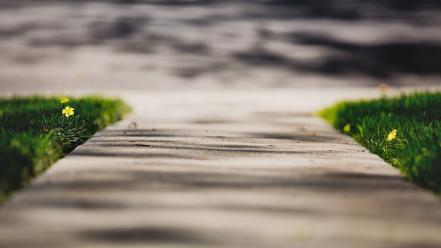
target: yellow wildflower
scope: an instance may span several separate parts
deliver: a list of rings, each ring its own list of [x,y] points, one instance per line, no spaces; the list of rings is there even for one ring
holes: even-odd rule
[[[62,114],[66,117],[69,117],[74,115],[74,111],[75,109],[69,106],[67,106],[62,110]]]
[[[393,129],[388,135],[387,137],[387,141],[389,141],[389,142],[395,139],[396,139],[397,133],[397,129]]]
[[[350,133],[351,131],[351,126],[349,123],[345,125],[343,129],[344,132],[346,133]]]
[[[60,102],[61,104],[68,103],[70,101],[69,98],[65,97],[60,97]]]

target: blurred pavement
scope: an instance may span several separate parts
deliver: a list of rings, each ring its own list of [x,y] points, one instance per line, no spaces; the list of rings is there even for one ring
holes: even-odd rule
[[[394,86],[413,86],[440,85],[441,71],[441,2],[434,0],[411,1],[407,0],[372,1],[358,0],[325,1],[313,0],[223,1],[211,0],[201,1],[167,0],[15,0],[0,2],[0,91],[60,91],[87,90],[101,92],[108,90],[191,89],[251,88],[346,87],[375,86],[384,83]]]

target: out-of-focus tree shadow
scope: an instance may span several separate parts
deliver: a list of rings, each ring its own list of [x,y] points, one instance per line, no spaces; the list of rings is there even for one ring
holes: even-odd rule
[[[418,75],[439,75],[441,72],[441,44],[430,41],[410,42],[397,42],[368,45],[360,45],[338,40],[333,38],[314,34],[295,34],[292,36],[292,42],[308,45],[319,46],[336,50],[343,53],[343,55],[338,56],[327,56],[319,63],[315,65],[304,66],[305,69],[332,74],[342,74],[354,72],[362,74],[367,74],[376,77],[388,77],[398,73],[406,73]]]
[[[344,77],[360,76],[375,79],[389,78],[399,75],[436,77],[441,76],[441,39],[420,38],[404,41],[397,37],[369,43],[360,42],[355,39],[343,39],[337,35],[340,30],[352,24],[366,23],[379,26],[375,29],[382,30],[381,23],[410,27],[416,32],[415,27],[432,28],[429,33],[434,31],[441,23],[441,1],[429,0],[400,0],[378,1],[347,0],[342,1],[300,0],[237,1],[201,0],[192,1],[168,0],[161,1],[147,0],[38,0],[31,1],[20,0],[8,3],[0,2],[0,12],[12,8],[18,9],[30,6],[50,6],[54,4],[78,7],[93,3],[97,3],[123,10],[120,15],[100,16],[86,16],[88,20],[79,24],[79,30],[71,29],[71,17],[60,18],[58,22],[39,21],[39,17],[14,25],[0,24],[0,38],[6,40],[22,40],[30,47],[40,48],[48,47],[75,48],[86,46],[109,47],[117,52],[141,55],[161,55],[164,47],[175,54],[174,66],[166,68],[172,75],[184,78],[195,78],[206,75],[215,77],[224,72],[234,73],[263,68],[270,70],[281,70],[294,74],[298,72],[309,75]],[[212,28],[221,27],[228,27],[229,35],[218,42],[208,38],[187,39]],[[158,20],[157,13],[135,11],[137,6],[151,6],[169,11],[173,9],[175,19],[168,23],[168,18]],[[234,43],[234,37],[251,36],[249,44],[238,49],[222,50],[217,43]],[[298,48],[321,50],[321,55],[313,59],[304,59],[294,56]],[[325,33],[313,29],[309,30],[307,22],[327,21],[335,27]],[[296,48],[282,52],[267,48],[280,43]],[[251,23],[251,34],[237,25],[244,22]],[[201,14],[186,16],[190,8],[200,8]],[[282,31],[268,24],[274,22],[286,23]],[[236,11],[218,12],[211,10],[228,6]],[[291,22],[302,22],[292,29],[287,28]],[[182,27],[174,27],[173,21],[177,22],[188,31],[178,30]],[[383,36],[387,36],[387,29],[383,29]],[[131,7],[134,11],[126,11]]]
[[[294,33],[287,35],[289,42],[309,46],[317,46],[328,49],[334,52],[324,56],[319,60],[311,62],[293,59],[286,56],[258,48],[234,54],[234,58],[242,62],[255,66],[273,66],[285,68],[289,70],[296,70],[323,74],[328,75],[336,75],[340,76],[349,75],[362,75],[385,79],[400,73],[419,75],[431,75],[435,76],[441,74],[441,44],[430,41],[410,42],[396,42],[365,45],[342,41],[335,38],[324,35],[313,33]]]

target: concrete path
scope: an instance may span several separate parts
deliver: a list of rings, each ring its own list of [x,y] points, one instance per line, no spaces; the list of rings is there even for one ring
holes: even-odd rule
[[[37,0],[0,1],[0,90],[9,89],[20,91],[48,89],[67,92],[85,88],[98,91],[113,89],[164,89],[257,88],[339,86],[376,86],[382,83],[398,86],[438,85],[441,80],[441,31],[441,2],[436,0],[301,0],[240,0]]]
[[[307,91],[268,91],[261,91],[156,93],[126,95],[126,99],[135,107],[135,113],[125,120],[99,133],[59,162],[24,190],[14,195],[0,211],[0,247],[94,247],[272,247],[325,247],[376,248],[441,247],[441,203],[439,198],[405,181],[397,171],[347,137],[338,133],[321,120],[311,115],[311,111],[347,94],[356,97],[356,91]]]

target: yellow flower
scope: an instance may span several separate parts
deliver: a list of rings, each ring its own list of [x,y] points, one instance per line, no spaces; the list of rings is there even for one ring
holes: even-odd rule
[[[60,102],[61,104],[68,103],[70,101],[69,98],[65,97],[60,97]]]
[[[62,114],[66,117],[69,117],[74,115],[74,108],[70,107],[71,106],[67,106],[62,110]]]
[[[393,129],[388,135],[387,137],[387,141],[389,141],[389,142],[395,139],[396,139],[397,133],[397,129]]]
[[[350,133],[351,131],[351,126],[349,123],[345,125],[343,129],[344,132],[346,133]]]

